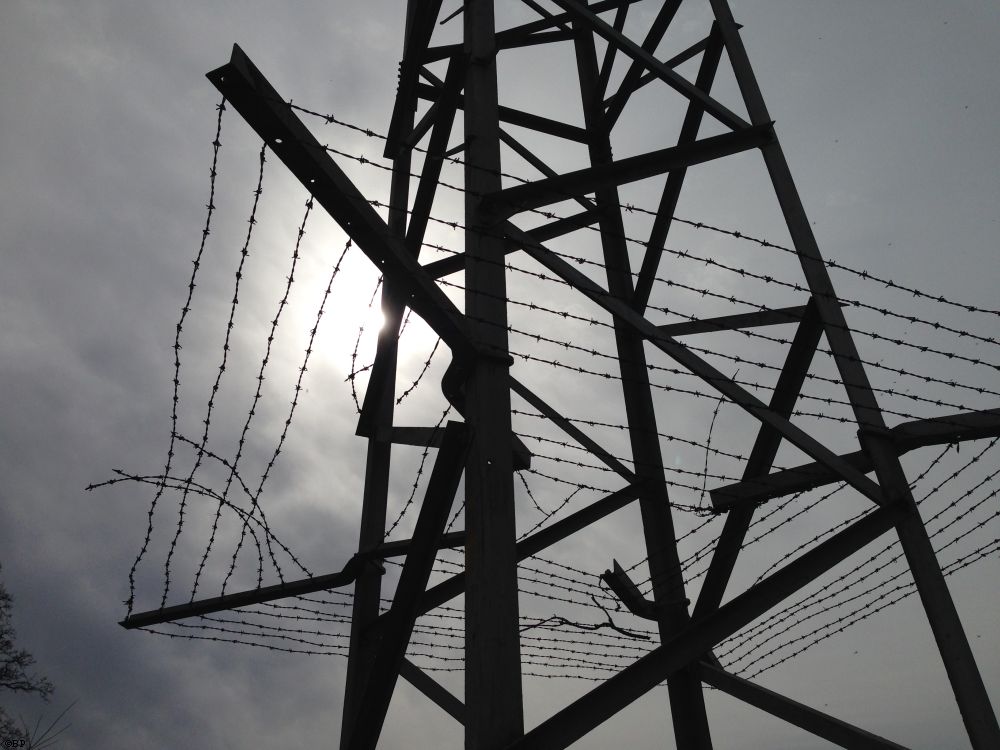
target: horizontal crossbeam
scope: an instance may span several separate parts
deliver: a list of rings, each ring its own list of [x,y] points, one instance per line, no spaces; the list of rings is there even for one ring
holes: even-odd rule
[[[710,332],[793,323],[800,321],[805,313],[806,306],[796,306],[725,316],[657,326],[660,333],[672,337]]]
[[[573,38],[572,32],[568,30],[558,29],[547,31],[521,34],[517,35],[507,35],[502,38],[499,33],[496,38],[497,47],[498,51],[536,45],[566,41]],[[463,43],[434,46],[427,49],[423,58],[423,63],[427,64],[447,58],[463,51]]]
[[[583,144],[587,141],[587,132],[584,128],[506,106],[499,106],[499,121],[519,126]],[[433,101],[437,99],[441,90],[429,84],[419,83],[417,87],[421,97]],[[464,96],[459,98],[458,108],[464,109]]]
[[[922,447],[1000,436],[1000,408],[903,423],[887,431],[891,447],[898,456]],[[762,478],[745,480],[711,490],[710,495],[713,506],[718,510],[727,510],[738,504],[759,502],[817,488],[841,480],[839,476],[822,464],[814,462],[772,473]],[[867,451],[858,451],[840,456],[842,460],[848,463],[858,471],[866,473],[875,470],[874,462]]]
[[[263,603],[289,597],[299,596],[320,591],[341,588],[353,583],[360,573],[365,562],[356,555],[345,566],[343,570],[337,573],[314,577],[191,602],[130,615],[119,623],[123,628],[132,629]]]
[[[417,447],[428,447],[439,448],[443,437],[442,430],[431,427],[394,427],[381,431],[378,437],[394,444],[407,445]],[[531,467],[532,452],[517,436],[512,436],[512,452],[515,470],[523,470]]]
[[[413,538],[386,542],[371,550],[359,553],[361,558],[380,559],[407,555],[414,543]],[[466,535],[464,531],[444,533],[436,549],[450,549],[464,546]]]
[[[484,207],[501,218],[590,193],[598,189],[625,184],[661,174],[668,171],[687,167],[762,146],[772,141],[774,137],[773,128],[769,124],[706,138],[689,144],[670,147],[616,161],[610,164],[595,166],[509,188],[484,198]]]

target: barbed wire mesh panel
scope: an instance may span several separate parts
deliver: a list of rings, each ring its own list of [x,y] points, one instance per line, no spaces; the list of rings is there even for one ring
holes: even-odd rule
[[[1000,440],[998,310],[822,257],[727,2],[556,1],[501,4],[476,0],[447,13],[440,2],[409,3],[396,103],[388,126],[362,125],[282,97],[239,47],[209,78],[223,95],[212,148],[207,215],[175,333],[168,454],[152,473],[119,472],[110,481],[146,484],[152,494],[148,526],[130,575],[125,626],[174,637],[347,658],[342,750],[375,748],[400,676],[462,725],[467,748],[565,748],[650,691],[663,686],[678,748],[712,747],[706,689],[715,689],[844,747],[899,747],[892,742],[762,686],[757,678],[918,593],[973,748],[1000,746],[1000,730],[945,579],[998,553],[996,443]],[[273,516],[323,468],[295,456],[296,420],[316,418],[309,403],[316,370],[340,373],[331,426],[356,432],[364,486],[325,485],[360,514],[359,538],[324,561],[301,560]],[[237,111],[245,222],[236,232],[236,202],[220,189],[223,122]],[[571,682],[570,702],[525,730],[524,680]],[[753,228],[726,220],[732,200],[746,200],[761,217]],[[513,59],[546,72],[530,82],[513,74]],[[248,286],[267,306],[240,304]],[[193,422],[187,398],[203,404]]]

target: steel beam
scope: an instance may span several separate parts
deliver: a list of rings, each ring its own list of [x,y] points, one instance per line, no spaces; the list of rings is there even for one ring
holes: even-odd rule
[[[443,436],[439,428],[425,427],[393,427],[379,431],[380,439],[394,443],[419,447],[440,447]],[[511,446],[514,470],[523,470],[531,467],[532,453],[527,447],[517,436],[512,436]]]
[[[201,615],[263,603],[289,597],[299,596],[320,591],[345,587],[354,582],[365,563],[355,555],[339,573],[314,577],[191,602],[130,615],[119,623],[124,629],[135,629]]]
[[[609,43],[615,45],[627,56],[642,63],[645,68],[654,73],[669,86],[689,99],[698,103],[710,115],[734,131],[744,130],[749,127],[749,123],[707,95],[641,47],[617,32],[601,18],[575,0],[553,0],[554,3],[570,13],[572,17],[585,23]]]
[[[863,366],[803,206],[779,143],[775,140],[762,148],[762,155],[806,280],[824,324],[824,330],[859,425],[868,428],[884,428],[881,413]],[[772,122],[751,67],[737,27],[726,0],[710,0],[740,89],[751,120],[756,126]]]
[[[630,444],[636,476],[644,483],[639,502],[649,570],[653,585],[653,603],[660,640],[664,642],[689,623],[689,615],[664,470],[643,339],[640,334],[616,318],[613,323]],[[591,171],[599,176],[593,183],[595,201],[601,210],[601,240],[609,292],[618,300],[631,300],[634,290],[618,185],[623,180],[617,178],[626,172],[640,173],[661,166],[655,158],[614,161],[608,127],[604,116],[594,35],[587,25],[574,20],[578,72],[585,123],[592,136],[589,148]],[[701,681],[693,669],[683,668],[668,681],[668,693],[677,747],[711,750],[712,745]]]
[[[665,246],[687,170],[681,168],[671,170],[667,177],[647,244],[632,300],[632,306],[639,312],[644,311],[649,298],[662,253]],[[710,93],[721,57],[723,45],[717,28],[714,24],[696,79],[695,86],[706,94]],[[696,143],[704,111],[693,102],[689,102],[678,139],[678,147],[689,146]]]
[[[554,30],[520,34],[501,37],[502,32],[497,35],[497,51],[537,45],[553,43],[570,39],[572,34],[565,30],[558,29]],[[463,44],[447,44],[428,48],[422,61],[425,65],[442,59],[446,59],[462,51]]]
[[[1000,726],[934,550],[902,469],[889,441],[882,435],[862,433],[862,445],[873,454],[875,469],[880,481],[908,512],[897,521],[896,528],[902,548],[948,676],[972,746],[976,750],[985,750],[1000,747]]]
[[[500,129],[500,139],[504,143],[547,178],[553,178],[558,176],[558,173],[511,135]],[[595,204],[590,200],[582,196],[575,196],[574,200],[582,206],[586,211],[590,212],[596,210]]]
[[[635,474],[626,467],[616,458],[578,428],[535,393],[517,380],[511,376],[510,381],[511,389],[526,401],[554,424],[608,467],[630,482],[636,481]]]
[[[517,558],[519,562],[537,554],[560,541],[613,513],[626,507],[639,497],[644,488],[644,482],[638,479],[636,482],[595,502],[518,542],[517,547]]]
[[[612,45],[607,45],[604,57],[599,70],[599,77],[597,89],[597,94],[601,99],[605,96],[613,69],[615,60],[618,50]],[[615,17],[612,26],[616,32],[622,33],[630,5],[621,5],[616,11]]]
[[[512,241],[516,242],[537,261],[617,318],[622,320],[648,340],[652,344],[759,420],[774,427],[787,439],[806,453],[838,473],[842,479],[874,502],[882,504],[885,500],[878,485],[859,472],[823,445],[783,417],[775,413],[762,402],[706,361],[672,338],[661,334],[655,326],[618,298],[613,296],[567,262],[509,222],[505,222],[504,230]]]
[[[710,332],[795,323],[801,321],[807,306],[793,306],[788,307],[741,314],[729,315],[657,326],[660,333],[672,337]]]
[[[555,14],[547,13],[544,9],[540,11],[545,17],[496,33],[498,44],[502,44],[511,38],[518,38],[541,31],[559,26],[564,26],[572,20],[572,15],[566,12]],[[590,11],[597,13],[618,8],[624,5],[630,5],[642,0],[600,0],[590,5]],[[541,6],[535,8],[537,12]]]
[[[987,410],[967,412],[933,418],[906,422],[891,428],[889,432],[893,445],[908,451],[920,447],[1000,436],[1000,408]]]
[[[444,431],[444,440],[433,469],[415,526],[413,538],[384,625],[379,632],[379,641],[373,664],[367,674],[361,699],[358,704],[356,717],[349,729],[348,740],[343,746],[347,750],[374,750],[389,706],[405,655],[414,623],[420,612],[420,601],[427,584],[462,474],[464,462],[470,446],[470,430],[465,424],[450,421]]]
[[[457,109],[457,102],[463,83],[466,62],[464,57],[456,57],[450,61],[441,94],[434,105],[440,108],[434,123],[426,152],[406,234],[406,244],[414,255],[419,253],[426,230],[435,196]]]
[[[887,495],[910,511],[897,528],[899,536],[973,747],[977,750],[1000,747],[1000,727],[935,555],[918,512],[898,457],[885,437],[886,430],[880,409],[840,306],[780,145],[776,142],[762,149],[762,154],[806,279],[824,321],[825,333],[860,428],[862,448],[871,455],[876,474]],[[710,0],[724,39],[736,79],[752,122],[760,124],[771,120],[727,1]]]
[[[504,189],[486,198],[487,207],[493,214],[495,219],[507,218],[517,213],[585,195],[600,189],[607,189],[661,174],[666,171],[684,169],[693,165],[764,146],[773,139],[773,131],[768,124],[716,136],[623,159]]]
[[[994,409],[902,423],[886,431],[891,452],[898,457],[918,448],[1000,436],[1000,409]],[[817,488],[838,481],[840,477],[821,464],[814,462],[751,478],[710,490],[711,503],[718,510],[726,510],[737,505],[759,502]],[[875,469],[875,461],[869,450],[859,450],[840,457],[861,472],[869,473]]]
[[[465,386],[465,417],[475,432],[466,466],[465,625],[465,746],[467,750],[498,750],[523,734],[523,725],[513,468],[510,448],[512,437],[510,401],[505,268],[503,262],[506,250],[503,239],[482,231],[486,225],[481,196],[500,190],[501,173],[494,0],[481,0],[464,6],[464,44],[469,56],[465,82],[464,139],[467,144],[465,166],[465,313],[474,323],[477,338],[492,355],[476,358]]]
[[[381,559],[408,555],[414,544],[414,538],[383,542],[366,552],[359,553],[359,557],[366,558]],[[438,549],[451,549],[463,546],[465,542],[465,531],[446,533],[442,535]]]
[[[436,279],[456,273],[463,272],[465,268],[466,257],[464,252],[459,252],[441,259],[434,261],[428,263],[422,267],[429,277]],[[510,247],[505,250],[507,254],[514,252],[519,248]]]
[[[611,98],[612,103],[607,107],[606,120],[608,129],[612,130],[618,118],[632,93],[636,90],[638,81],[644,69],[643,64],[633,58],[618,88],[616,95]],[[651,55],[655,54],[658,46],[681,4],[681,0],[666,0],[661,7],[649,28],[641,46],[642,50]],[[602,78],[604,85],[601,89],[602,97],[606,89],[607,81]],[[609,51],[619,49],[613,45],[608,44]],[[666,65],[670,67],[677,67],[668,61]],[[616,27],[615,31],[621,34],[621,29]],[[589,9],[593,12],[593,5]]]
[[[547,13],[541,6],[533,5],[534,9],[543,15],[542,19],[500,31],[496,35],[497,51],[538,44],[562,41],[572,39],[573,33],[565,28],[556,29],[555,27],[564,27],[570,21],[570,15],[566,13],[556,14]],[[439,45],[427,50],[423,60],[425,64],[449,57],[462,48],[460,44]],[[594,12],[613,9],[621,10],[641,0],[602,0],[590,6]]]
[[[424,0],[407,4],[407,21],[404,35],[403,58],[400,64],[400,72],[398,89],[387,135],[385,151],[384,155],[388,158],[394,158],[401,147],[400,141],[412,128],[417,101],[417,88],[421,62],[430,40],[442,4],[441,0]]]
[[[406,680],[462,725],[465,721],[465,706],[461,701],[424,671],[404,657],[400,670],[400,676]]]
[[[498,116],[500,121],[526,128],[539,132],[576,142],[586,142],[587,135],[585,129],[580,127],[506,106],[498,106]],[[436,100],[440,93],[439,88],[426,84],[418,84],[418,91],[422,97],[431,100]],[[466,106],[465,97],[461,97],[458,104],[459,108],[464,110]]]
[[[810,367],[822,335],[822,326],[815,305],[809,303],[790,346],[768,406],[782,417],[790,417]],[[728,514],[715,549],[695,607],[695,618],[717,609],[721,602],[754,513],[754,506],[750,505]],[[773,427],[762,424],[759,430],[743,473],[744,477],[750,479],[766,475],[772,467],[781,443],[781,434]]]
[[[618,597],[631,613],[642,618],[655,621],[659,619],[655,603],[645,598],[639,588],[631,579],[626,571],[622,569],[617,560],[613,560],[613,568],[604,572],[600,577]]]
[[[640,75],[628,89],[620,85],[616,93],[605,100],[606,116],[609,129],[613,129],[629,99],[634,92],[658,78],[654,73],[647,72]],[[677,67],[705,51],[708,44],[708,38],[706,37],[664,62],[663,64],[671,68]]]
[[[357,432],[368,428],[371,433],[384,432],[393,422],[399,332],[407,298],[389,278],[383,286],[380,303],[385,322],[379,332],[374,363]],[[376,644],[365,639],[366,628],[380,615],[382,570],[377,574],[369,568],[356,580],[352,605],[350,642],[346,672],[341,731],[341,748],[345,748],[359,708],[364,685],[375,658]],[[366,455],[365,476],[358,544],[359,553],[366,554],[384,540],[392,450],[391,442],[369,435]],[[389,230],[398,238],[403,238],[406,232],[411,162],[411,150],[403,148],[394,159],[390,196]],[[413,14],[412,1],[408,7],[408,18]],[[412,125],[412,117],[405,123]]]
[[[516,546],[516,561],[520,562],[542,551],[591,525],[613,513],[626,507],[638,498],[642,483],[636,483],[608,495],[518,542]],[[466,586],[466,573],[458,573],[428,589],[421,602],[421,614],[424,614],[462,594]],[[376,631],[382,624],[381,620],[372,626]]]
[[[529,230],[529,235],[539,242],[544,242],[559,237],[587,226],[600,222],[601,214],[599,210],[581,212],[549,222]]]
[[[506,750],[563,750],[685,666],[698,659],[717,644],[752,622],[773,607],[889,530],[901,515],[893,508],[880,508],[820,544],[712,613],[696,619],[680,633],[628,666],[525,734],[521,740],[510,744]]]
[[[861,729],[739,677],[713,665],[702,663],[699,667],[703,680],[708,684],[748,704],[752,705],[824,739],[849,750],[907,750],[903,746]]]
[[[468,360],[476,352],[463,316],[406,249],[403,241],[393,235],[384,221],[276,91],[238,46],[234,45],[230,62],[206,75],[240,114],[358,246],[386,276],[395,279],[409,296],[409,305],[435,330],[458,357]]]

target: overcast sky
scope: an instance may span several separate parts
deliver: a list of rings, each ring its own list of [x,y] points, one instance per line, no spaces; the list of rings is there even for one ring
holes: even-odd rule
[[[237,41],[286,99],[382,133],[391,113],[402,40],[404,2],[182,3],[6,1],[0,10],[0,258],[0,346],[0,558],[20,640],[57,688],[52,704],[4,702],[27,717],[53,715],[75,700],[63,748],[333,747],[339,735],[345,659],[154,636],[120,629],[132,566],[145,534],[152,488],[126,483],[87,494],[117,468],[145,476],[162,472],[170,431],[174,331],[205,222],[218,93],[203,75],[226,62]],[[999,309],[1000,156],[995,139],[1000,108],[1000,6],[986,0],[846,2],[733,1],[734,12],[824,256],[969,305]],[[359,325],[367,323],[356,365],[368,364],[376,321],[366,309],[377,276],[361,253],[352,252],[335,278],[294,424],[265,494],[273,530],[314,574],[337,571],[354,551],[365,458],[347,376]],[[918,601],[914,596],[760,676],[762,683],[913,748],[966,747],[964,732]],[[224,115],[213,228],[185,332],[179,431],[197,439],[219,358],[238,257],[256,185],[258,142],[231,108]],[[270,155],[239,305],[225,392],[214,409],[211,447],[231,457],[253,392],[266,331],[282,292],[306,196]],[[309,218],[296,280],[243,464],[257,480],[280,433],[314,313],[346,237],[317,207]],[[692,173],[677,215],[788,243],[759,159],[754,152]],[[858,343],[868,361],[999,391],[996,369],[968,361],[1000,361],[994,344],[852,309],[852,325],[965,356],[952,360],[865,338]],[[506,104],[580,123],[571,48],[501,60],[501,92]],[[996,553],[948,579],[994,703],[1000,703],[1000,557]],[[621,406],[613,383],[518,359],[515,372],[571,416],[621,423]],[[716,747],[820,748],[828,745],[727,698],[708,693]],[[380,747],[462,747],[459,727],[417,692],[399,686]],[[996,315],[963,312],[835,272],[840,294],[987,338],[997,336]],[[636,518],[624,514],[551,557],[592,573],[642,560]],[[667,244],[792,282],[800,279],[791,255],[680,226]],[[577,744],[584,749],[630,740],[638,747],[672,746],[664,688],[659,688]],[[744,586],[786,553],[866,506],[846,493],[757,546],[735,582]],[[673,145],[676,106],[654,83],[623,118],[617,156]],[[802,304],[802,296],[668,257],[659,275],[770,305]],[[137,574],[137,610],[158,605],[179,496],[164,495],[150,552]],[[171,603],[185,600],[205,546],[214,506],[194,498],[174,562]],[[716,402],[659,390],[656,404],[662,432],[705,442]],[[984,525],[941,555],[945,565],[998,537],[996,479],[968,495],[980,504],[948,532]],[[876,386],[974,409],[996,408],[998,398],[874,370]],[[594,684],[578,679],[526,678],[526,721],[531,726]],[[438,383],[449,358],[442,345],[420,387],[401,406],[400,424],[433,425],[444,407]],[[664,441],[665,460],[678,470],[672,501],[703,506],[699,485],[706,451]],[[608,332],[520,311],[511,314],[526,330],[612,352]],[[511,295],[606,320],[584,303],[520,274],[510,274]],[[943,509],[997,469],[996,450],[928,500],[925,517]],[[380,157],[379,140],[307,117],[321,141],[350,154]],[[717,300],[660,286],[653,303],[696,317],[736,310]],[[712,445],[745,454],[753,425],[732,407],[720,410]],[[704,34],[709,19],[701,3],[687,0],[678,27],[660,50],[665,57]],[[511,335],[511,349],[607,372],[616,364]],[[435,339],[415,321],[404,348],[400,392],[418,375]],[[224,525],[199,593],[213,596],[225,575],[239,526]],[[949,452],[914,490],[920,498],[986,447],[983,441]],[[408,496],[421,451],[401,449],[392,485],[391,518]],[[533,467],[554,476],[616,490],[621,480],[540,460]],[[718,338],[711,347],[781,363],[779,344]],[[344,166],[372,198],[387,200],[387,172],[347,161]],[[538,505],[552,511],[569,492],[557,482],[527,475]],[[924,418],[959,410],[889,395],[882,405]],[[852,450],[850,427],[803,419],[838,450]],[[718,367],[764,385],[773,374],[715,356]],[[558,168],[580,167],[580,153],[534,144]],[[655,184],[623,190],[623,200],[653,208],[659,198]],[[519,532],[543,518],[518,485]],[[243,554],[231,590],[255,583],[257,558]],[[539,617],[568,608],[526,595],[521,613]],[[720,101],[743,112],[725,64],[718,85]],[[928,448],[904,461],[911,480],[941,451]],[[565,251],[596,258],[593,237],[554,244]],[[438,224],[428,240],[461,250],[460,235]],[[459,199],[445,194],[434,210],[442,218],[461,219]],[[639,4],[627,27],[640,38],[654,11]],[[712,453],[710,473],[737,475],[741,466]],[[716,522],[686,541],[689,555],[722,526]],[[628,448],[620,433],[594,431],[621,456]],[[524,419],[520,430],[558,440],[559,433]],[[549,444],[531,443],[541,453],[587,459]],[[205,483],[223,485],[226,473],[208,465]],[[702,517],[680,513],[678,530],[692,530]],[[511,157],[508,171],[532,177],[531,169]],[[641,216],[630,216],[630,233],[649,231]],[[457,19],[439,32],[447,42],[461,29]],[[778,462],[791,466],[802,454],[784,450]],[[459,677],[445,672],[440,678],[460,694]],[[819,356],[816,373],[830,375],[828,357]],[[176,472],[191,471],[190,451]]]

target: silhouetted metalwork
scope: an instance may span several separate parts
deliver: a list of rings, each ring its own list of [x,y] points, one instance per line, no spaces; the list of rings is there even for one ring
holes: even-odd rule
[[[239,47],[208,79],[383,274],[382,327],[357,430],[369,442],[358,552],[341,572],[168,607],[128,616],[122,625],[136,628],[353,584],[350,642],[341,749],[374,749],[398,678],[402,676],[465,727],[467,749],[559,750],[666,680],[677,747],[706,749],[713,746],[702,691],[705,683],[843,747],[895,748],[899,746],[724,670],[712,649],[872,542],[895,530],[927,615],[973,748],[1000,748],[998,723],[898,457],[916,448],[1000,435],[1000,409],[905,422],[889,430],[824,261],[818,248],[727,1],[709,0],[713,21],[703,40],[665,61],[655,55],[679,8],[681,0],[664,0],[641,43],[622,32],[632,0],[551,0],[556,12],[524,0],[541,18],[497,32],[492,0],[472,0],[461,7],[464,44],[431,45],[442,3],[409,1],[397,99],[385,140],[385,156],[392,160],[392,186],[386,222],[313,134]],[[649,598],[615,560],[603,579],[630,612],[655,623],[660,644],[527,733],[523,724],[517,564],[635,501],[639,505],[652,585]],[[645,315],[672,224],[686,174],[700,164],[749,151],[760,152],[793,244],[804,277],[801,304],[655,326]],[[522,253],[610,316],[634,471],[508,371],[512,363],[505,261]],[[714,510],[727,513],[696,603],[688,602],[659,439],[646,345],[658,350],[760,423],[740,480],[709,491]],[[511,427],[512,391],[561,429],[569,441],[625,482],[625,486],[518,542],[514,522],[514,471],[531,467],[532,453]],[[725,603],[724,596],[760,502],[841,482],[868,498],[875,507]],[[582,127],[501,105],[498,94],[497,53],[547,43],[573,46],[584,119]],[[400,427],[393,422],[398,336],[407,307],[423,318],[451,350],[452,362],[440,385],[462,420],[442,427]],[[797,328],[767,404],[680,339],[690,334],[757,329],[790,324]],[[825,336],[857,427],[859,450],[842,455],[791,421],[811,364]],[[465,595],[465,700],[455,697],[406,656],[417,617],[461,594]],[[653,81],[668,87],[686,104],[677,142],[644,154],[615,159],[611,136],[632,95]],[[411,540],[384,542],[392,444],[429,446],[438,452]],[[423,265],[419,259],[444,160],[461,151],[464,163],[465,253]],[[621,186],[664,173],[666,177],[638,273],[630,267]],[[506,130],[506,123],[586,146],[587,164],[560,173]],[[545,244],[556,237],[598,229],[606,287]],[[716,99],[711,90],[722,60],[730,64],[747,114],[743,117]],[[543,177],[504,188],[501,160],[502,144],[536,168]],[[431,569],[439,549],[465,547],[465,569],[428,588]],[[390,608],[380,612],[382,564],[393,556],[406,559]],[[812,463],[772,472],[783,440],[810,456]],[[446,524],[464,471],[466,530],[450,533]],[[446,275],[465,271],[464,311],[441,290]],[[560,218],[543,210],[570,199],[583,211]],[[546,217],[549,221],[526,231],[512,221],[522,213]],[[628,60],[617,91],[608,93],[615,60]],[[675,68],[701,56],[693,83]],[[725,129],[721,135],[699,136],[706,116]],[[419,175],[411,175],[413,150],[427,151]],[[448,61],[443,80],[426,69],[434,61]],[[460,147],[448,149],[461,110]],[[422,98],[432,103],[417,121]]]

